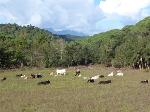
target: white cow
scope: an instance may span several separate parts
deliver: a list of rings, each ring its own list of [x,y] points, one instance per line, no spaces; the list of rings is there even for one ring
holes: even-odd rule
[[[23,75],[20,77],[23,78],[27,76]]]
[[[50,75],[51,76],[55,73],[51,72]]]
[[[81,74],[77,77],[81,77],[82,75]]]
[[[123,76],[123,73],[119,70],[118,70],[116,75],[119,76]]]
[[[58,76],[59,74],[62,75],[66,75],[66,69],[57,69],[56,72]]]
[[[24,77],[25,80],[29,78],[28,77]]]
[[[107,75],[110,76],[110,77],[114,75],[112,71],[110,74]]]
[[[100,75],[97,75],[92,77],[89,79],[94,79],[94,80],[98,79]]]

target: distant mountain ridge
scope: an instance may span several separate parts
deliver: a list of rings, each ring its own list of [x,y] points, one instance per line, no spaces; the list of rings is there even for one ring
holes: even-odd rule
[[[68,30],[56,31],[51,28],[47,28],[45,29],[53,33],[54,34],[61,35],[65,35],[76,36],[83,37],[87,35],[81,32],[70,30]]]

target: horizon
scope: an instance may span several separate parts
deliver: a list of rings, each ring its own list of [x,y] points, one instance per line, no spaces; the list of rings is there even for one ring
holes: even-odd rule
[[[69,0],[71,1],[65,0],[60,0],[56,1],[52,0],[21,0],[23,1],[16,0],[12,1],[10,0],[6,0],[4,1],[0,0],[0,11],[1,9],[0,16],[0,24],[15,23],[22,26],[29,25],[35,26],[44,29],[48,28],[52,28],[55,31],[65,31],[67,30],[79,32],[83,33],[87,35],[91,35],[107,31],[114,29],[120,29],[127,25],[133,25],[137,23],[139,21],[150,15],[150,0],[137,1],[135,0],[129,1],[131,0],[116,0],[118,1],[112,0]]]

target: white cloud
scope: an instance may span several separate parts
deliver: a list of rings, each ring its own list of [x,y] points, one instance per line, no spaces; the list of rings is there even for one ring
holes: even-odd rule
[[[26,24],[31,24],[32,22],[32,25],[40,26],[42,23],[42,19],[41,15],[37,14],[33,14],[35,15],[32,15],[28,23]]]
[[[124,27],[125,25],[134,24],[139,21],[148,16],[150,16],[150,0],[102,0],[99,5],[99,9],[100,8],[102,12],[105,17],[97,23],[97,27],[102,29],[100,30],[102,31],[106,31],[111,29],[120,28]]]
[[[100,10],[99,8],[95,6],[94,0],[12,0],[7,0],[7,2],[2,2],[5,0],[0,0],[0,10],[6,10],[0,12],[1,17],[5,18],[6,21],[2,21],[0,18],[0,22],[15,22],[22,25],[30,24],[44,28],[44,27],[48,28],[50,27],[56,30],[58,29],[59,30],[67,29],[79,31],[87,33],[91,33],[94,28],[95,28],[96,24],[96,22],[100,20],[101,17]]]
[[[150,0],[104,0],[106,1],[101,1],[100,6],[101,9],[104,13],[109,14],[117,14],[123,16],[133,17],[133,18],[139,14],[143,8],[145,8],[150,5]]]
[[[149,8],[150,4],[150,0],[101,0],[99,6],[95,4],[94,0],[0,0],[0,23],[16,23],[21,25],[25,25],[30,24],[43,28],[52,28],[55,30],[73,30],[83,32],[88,34],[92,34],[104,31],[115,28],[120,28],[124,26],[125,25],[137,22],[138,20],[142,19],[150,14]]]

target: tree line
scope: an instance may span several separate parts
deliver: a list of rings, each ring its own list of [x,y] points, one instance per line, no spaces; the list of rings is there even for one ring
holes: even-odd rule
[[[139,68],[137,65],[141,63],[142,66],[145,67],[150,64],[150,17],[148,17],[134,25],[130,25],[126,26],[120,30],[116,29],[105,32],[88,37],[84,39],[68,41],[47,31],[30,25],[26,26],[20,26],[16,24],[1,24],[0,27],[0,68],[13,68],[25,66],[34,67],[47,67],[70,66],[82,65],[93,64],[103,64],[107,66],[122,67],[131,66]]]

